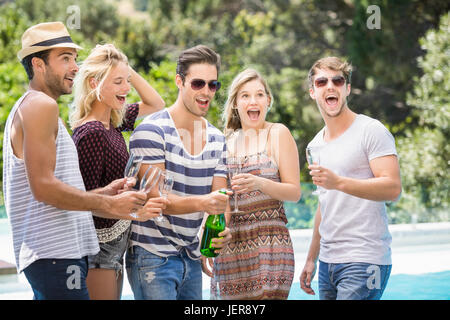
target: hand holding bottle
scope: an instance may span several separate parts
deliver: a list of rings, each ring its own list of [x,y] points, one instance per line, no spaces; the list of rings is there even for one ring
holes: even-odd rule
[[[200,249],[201,254],[207,257],[216,257],[218,254],[220,249],[226,246],[231,239],[231,232],[226,226],[225,216],[223,212],[215,215],[209,215],[206,220],[203,232]],[[227,190],[223,189],[217,192],[226,196]]]
[[[202,211],[209,213],[207,214],[216,215],[225,212],[229,197],[234,192],[225,190],[221,190],[219,191],[215,191],[203,196],[201,206],[203,209]]]

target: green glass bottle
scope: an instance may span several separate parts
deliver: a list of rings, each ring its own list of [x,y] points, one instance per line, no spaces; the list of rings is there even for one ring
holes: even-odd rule
[[[225,230],[225,225],[226,225],[224,213],[214,215],[209,215],[206,221],[204,230],[203,235],[201,240],[200,251],[203,256],[210,257],[216,257],[218,254],[214,252],[216,248],[211,246],[211,240],[214,238],[219,238],[218,234]],[[219,190],[220,193],[226,194],[226,190]]]

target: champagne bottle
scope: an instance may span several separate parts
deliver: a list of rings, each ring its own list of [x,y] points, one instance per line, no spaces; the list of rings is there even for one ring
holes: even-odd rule
[[[200,250],[201,254],[207,257],[216,257],[218,254],[214,252],[216,248],[211,246],[211,240],[214,238],[219,238],[218,234],[225,230],[225,218],[224,213],[214,215],[209,215],[206,221],[204,230],[203,235],[201,241]],[[226,190],[219,190],[220,193],[226,194]]]

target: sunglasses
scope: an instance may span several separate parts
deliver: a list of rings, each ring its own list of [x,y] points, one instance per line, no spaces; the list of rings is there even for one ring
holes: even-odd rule
[[[206,81],[201,79],[194,79],[190,81],[191,87],[194,90],[199,90],[206,86]],[[208,82],[208,86],[210,90],[214,92],[220,89],[221,85],[221,83],[220,82],[216,80],[213,80]]]
[[[342,76],[335,76],[331,78],[331,80],[335,86],[339,87],[344,85],[346,81],[344,77]],[[316,78],[314,82],[316,87],[322,87],[326,86],[328,82],[328,78],[322,77]]]

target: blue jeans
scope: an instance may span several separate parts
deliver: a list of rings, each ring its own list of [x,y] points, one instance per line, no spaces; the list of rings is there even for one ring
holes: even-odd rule
[[[341,263],[335,264],[331,263],[327,263],[320,261],[319,270],[319,292],[320,300],[379,300],[383,293],[389,278],[392,266],[390,265],[377,265],[366,263]]]
[[[34,262],[23,271],[32,288],[34,295],[34,300],[89,300],[89,295],[86,283],[86,279],[88,272],[88,266],[87,257],[79,259],[41,259]]]
[[[202,272],[200,260],[192,260],[183,249],[178,256],[161,257],[151,253],[144,249],[138,246],[134,246],[127,251],[126,260],[126,268],[130,285],[136,300],[202,300]]]

